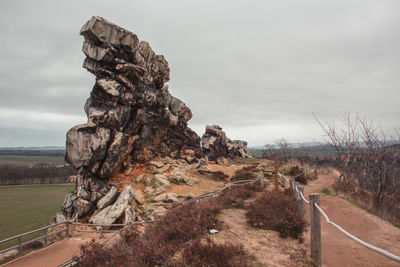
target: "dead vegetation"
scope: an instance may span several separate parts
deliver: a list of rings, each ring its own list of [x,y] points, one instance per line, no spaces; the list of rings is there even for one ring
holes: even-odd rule
[[[217,171],[201,170],[197,170],[197,174],[201,177],[209,179],[216,181],[225,181],[230,177],[221,171]]]
[[[224,191],[219,195],[200,202],[193,202],[176,207],[170,210],[155,223],[147,227],[142,234],[132,229],[121,232],[121,240],[108,247],[100,245],[94,242],[82,246],[83,257],[79,261],[78,266],[259,266],[250,252],[238,243],[231,243],[229,239],[224,242],[214,242],[208,233],[210,229],[223,229],[222,223],[217,217],[223,209],[242,208],[247,209],[249,213],[263,209],[267,213],[276,211],[280,208],[280,212],[285,214],[277,220],[263,223],[271,223],[275,225],[264,229],[271,229],[280,231],[282,237],[292,236],[298,238],[304,228],[290,221],[290,216],[295,216],[291,219],[297,222],[295,211],[290,208],[281,208],[292,203],[288,200],[291,196],[286,193],[278,194],[274,193],[268,194],[257,184],[250,184],[242,186],[234,187]],[[261,199],[246,205],[245,201],[261,193]],[[283,226],[289,222],[289,227]],[[253,204],[258,207],[252,209]],[[261,205],[266,205],[262,209]]]
[[[281,237],[286,238],[286,237],[299,238],[306,228],[306,222],[299,214],[297,204],[291,191],[287,190],[282,192],[280,191],[265,192],[255,200],[250,203],[246,206],[247,211],[246,216],[250,225],[264,229],[277,231]]]
[[[241,169],[235,172],[235,174],[231,177],[231,181],[248,180],[257,178],[259,173],[258,166],[258,164],[255,164],[248,166]]]

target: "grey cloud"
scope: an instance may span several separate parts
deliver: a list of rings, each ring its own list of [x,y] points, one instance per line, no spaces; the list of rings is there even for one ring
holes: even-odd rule
[[[156,53],[165,55],[171,69],[170,92],[188,104],[195,115],[189,124],[201,135],[206,124],[220,123],[230,137],[247,139],[251,145],[261,145],[282,136],[294,140],[319,139],[322,134],[315,122],[312,113],[329,120],[338,120],[346,111],[359,112],[389,128],[398,125],[400,74],[400,16],[400,1],[319,1],[315,0],[303,1],[161,1],[12,1],[0,1],[0,26],[2,47],[0,51],[0,105],[1,109],[52,113],[84,119],[83,106],[93,84],[93,76],[80,67],[84,58],[81,50],[82,38],[78,33],[81,25],[93,15],[99,15],[136,33],[140,39],[148,41]],[[64,137],[62,130],[73,126],[72,121],[64,121],[49,138],[59,143]],[[38,133],[32,131],[33,136],[27,135],[20,140],[32,140],[32,145],[41,145]],[[20,121],[7,122],[8,134],[19,127]],[[3,137],[7,132],[2,130],[0,136],[0,146],[7,146],[11,141]],[[42,124],[52,132],[52,122]],[[32,123],[26,122],[26,132]]]

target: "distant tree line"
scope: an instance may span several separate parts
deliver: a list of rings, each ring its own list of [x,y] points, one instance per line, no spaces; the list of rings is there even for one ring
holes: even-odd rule
[[[336,154],[335,153],[334,147],[328,144],[315,144],[311,145],[301,144],[296,144],[296,145],[289,143],[286,139],[282,138],[277,140],[273,143],[264,145],[261,158],[273,160],[277,156],[280,162],[286,162],[290,159],[296,159],[301,162],[316,163],[320,163],[329,162],[335,159]]]
[[[40,164],[36,164],[28,166],[24,166],[12,164],[0,164],[0,185],[11,185],[34,184],[49,184],[66,183],[70,182],[69,176],[76,175],[77,171],[69,165]]]

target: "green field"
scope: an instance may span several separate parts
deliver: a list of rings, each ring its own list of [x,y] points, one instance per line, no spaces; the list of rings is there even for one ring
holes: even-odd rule
[[[40,163],[59,164],[65,164],[64,157],[65,156],[52,156],[32,155],[34,156],[26,155],[0,155],[0,164],[8,164],[27,165]]]
[[[7,164],[28,165],[40,163],[56,164],[65,164],[64,157],[66,151],[61,149],[53,150],[18,150],[4,149],[0,149],[0,164]]]
[[[59,185],[37,185],[15,186],[6,186],[0,187],[0,240],[26,232],[49,224],[49,221],[51,221],[60,207],[67,193],[73,189],[74,185],[57,184]]]

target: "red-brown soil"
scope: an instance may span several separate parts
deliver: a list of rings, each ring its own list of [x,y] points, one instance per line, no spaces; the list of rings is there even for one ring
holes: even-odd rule
[[[362,240],[396,255],[400,255],[400,229],[388,222],[383,220],[339,197],[326,195],[320,192],[326,188],[330,188],[337,178],[339,173],[332,169],[325,169],[326,174],[320,174],[319,179],[310,183],[305,188],[305,195],[307,199],[309,193],[320,193],[321,201],[321,207],[327,214],[331,221],[339,225],[347,231]],[[381,266],[400,266],[400,264],[357,243],[346,236],[334,227],[327,223],[322,216],[322,254],[323,266],[339,267],[352,266],[374,267]],[[306,215],[308,220],[309,208],[307,205],[306,210]],[[309,245],[309,234],[305,240]]]

